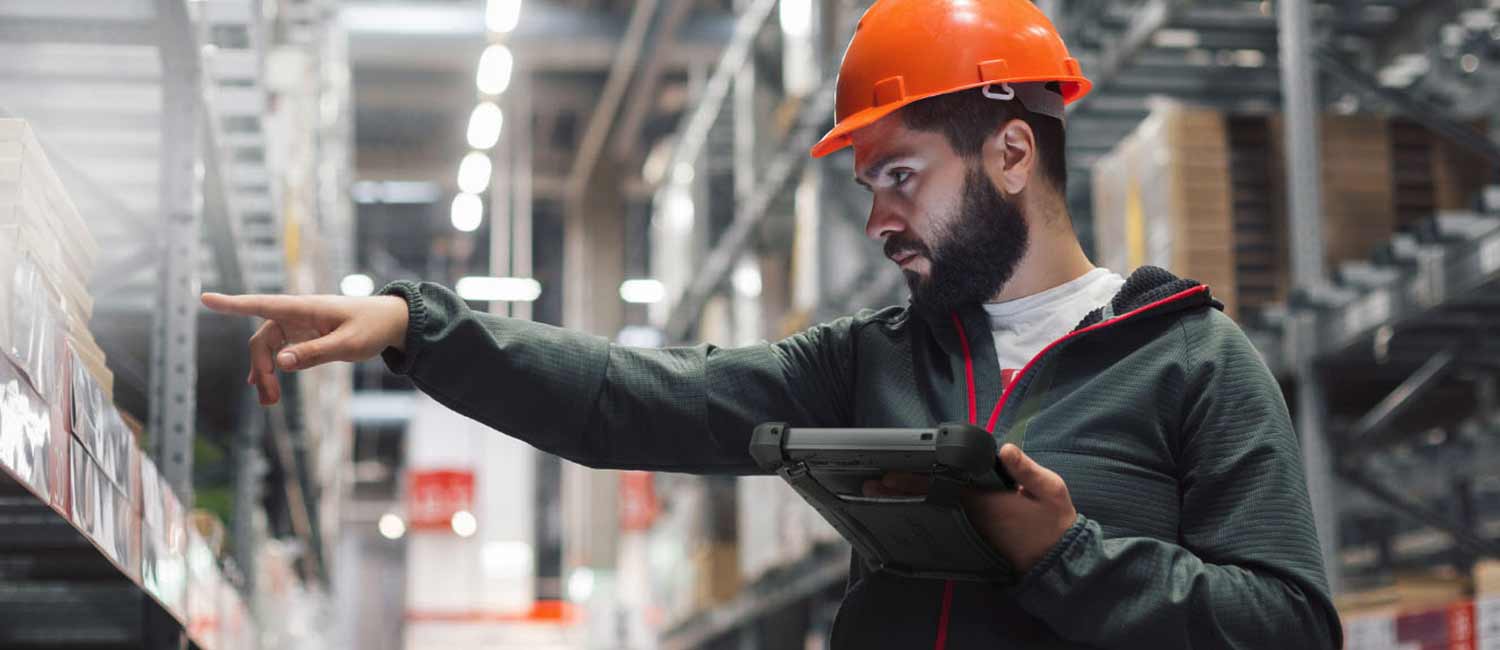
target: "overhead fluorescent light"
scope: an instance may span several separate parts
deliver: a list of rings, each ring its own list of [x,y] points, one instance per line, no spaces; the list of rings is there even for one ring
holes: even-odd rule
[[[340,285],[341,293],[346,296],[362,297],[371,295],[374,290],[374,284],[373,280],[370,276],[363,274],[351,274],[342,279]]]
[[[443,189],[435,183],[423,181],[371,181],[367,180],[354,182],[350,190],[351,199],[357,204],[429,204],[437,202],[441,197]]]
[[[567,584],[567,595],[570,601],[577,603],[586,602],[593,596],[596,580],[593,570],[588,567],[577,567],[570,574]]]
[[[489,541],[484,544],[481,550],[481,564],[486,575],[493,579],[522,579],[533,575],[535,553],[532,545],[521,541]]]
[[[1193,48],[1198,46],[1200,42],[1199,34],[1195,31],[1182,29],[1160,29],[1153,34],[1152,42],[1156,47],[1167,48]]]
[[[470,276],[460,279],[455,287],[460,296],[466,300],[500,302],[533,302],[540,296],[541,286],[536,280],[529,278],[510,278]]]
[[[393,513],[385,513],[379,518],[378,525],[378,529],[382,536],[390,540],[396,540],[404,536],[406,529],[404,521],[397,515]]]
[[[485,21],[488,31],[496,33],[508,33],[514,30],[519,22],[522,0],[488,0],[486,10]]]
[[[493,102],[483,102],[476,106],[471,114],[467,131],[467,141],[472,148],[483,150],[489,150],[497,143],[502,131],[503,123],[503,114],[500,108]]]
[[[452,200],[450,217],[453,227],[462,232],[473,232],[481,225],[483,216],[483,203],[477,195],[466,193],[460,193]]]
[[[620,286],[619,292],[621,299],[628,303],[637,304],[652,304],[660,302],[665,298],[665,287],[662,282],[654,279],[632,279],[623,281]]]
[[[488,154],[476,151],[466,155],[461,161],[457,177],[457,183],[461,191],[471,194],[481,194],[487,189],[490,182],[492,171],[492,164]]]
[[[339,11],[339,20],[343,28],[352,35],[361,33],[418,36],[455,36],[481,33],[479,27],[483,18],[475,8],[461,5],[445,6],[426,3],[379,3],[358,2],[345,4]]]
[[[790,37],[805,37],[811,34],[812,28],[812,4],[810,0],[779,0],[779,21],[783,32]]]
[[[502,44],[495,44],[490,46],[481,54],[476,74],[476,86],[480,92],[491,95],[499,95],[507,89],[510,83],[514,65],[514,56],[508,47]]]
[[[622,328],[616,335],[616,343],[627,347],[650,348],[658,348],[665,344],[665,334],[659,329],[654,327],[637,325],[630,325]]]
[[[731,283],[735,291],[742,296],[748,298],[755,298],[760,296],[762,289],[762,277],[758,267],[753,259],[747,257],[740,260],[731,276]]]
[[[454,513],[451,518],[450,523],[453,532],[459,536],[465,538],[473,536],[477,531],[477,518],[470,512],[466,510],[461,510]]]
[[[663,199],[662,211],[665,226],[673,233],[685,233],[692,229],[695,217],[695,206],[691,195],[687,188],[675,185],[668,188]]]

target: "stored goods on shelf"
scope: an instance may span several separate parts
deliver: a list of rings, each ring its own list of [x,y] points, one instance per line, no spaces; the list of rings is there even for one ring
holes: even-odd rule
[[[1095,164],[1093,176],[1096,262],[1124,273],[1144,264],[1160,265],[1210,285],[1231,315],[1285,301],[1290,287],[1290,228],[1282,121],[1277,115],[1229,115],[1168,100],[1157,100],[1148,119]],[[1401,229],[1442,211],[1470,209],[1492,168],[1454,144],[1409,122],[1370,115],[1330,115],[1322,117],[1321,126],[1324,261],[1331,270],[1341,263],[1366,259]]]
[[[1500,598],[1500,560],[1482,560],[1476,563],[1473,571],[1475,587],[1475,593],[1483,596],[1488,595]]]
[[[1163,100],[1155,102],[1151,115],[1095,165],[1093,177],[1097,263],[1125,274],[1142,265],[1160,266],[1209,285],[1217,298],[1224,302],[1233,316],[1236,312],[1234,231],[1229,174],[1229,151],[1225,119],[1214,111]]]
[[[23,119],[0,119],[0,304],[5,318],[0,318],[0,348],[18,360],[29,375],[40,388],[45,399],[51,383],[45,375],[52,362],[42,362],[63,339],[71,341],[85,367],[112,396],[112,377],[104,364],[103,355],[86,327],[93,310],[93,299],[86,288],[100,250],[52,168],[34,133]]]

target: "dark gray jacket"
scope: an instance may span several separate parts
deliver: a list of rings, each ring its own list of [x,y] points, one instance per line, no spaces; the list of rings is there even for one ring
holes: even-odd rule
[[[618,347],[601,338],[470,310],[454,293],[434,284],[395,283],[384,292],[405,297],[411,310],[405,355],[388,349],[386,363],[443,404],[542,449],[592,467],[703,473],[757,473],[747,443],[754,425],[773,420],[800,426],[918,427],[957,420],[983,423],[1065,478],[1080,517],[1050,554],[1015,585],[915,580],[866,571],[857,557],[833,634],[834,648],[934,648],[953,650],[1012,648],[1232,648],[1285,650],[1340,647],[1342,630],[1329,596],[1306,489],[1299,447],[1279,387],[1241,330],[1217,308],[1206,287],[1151,267],[1133,273],[1117,297],[1027,364],[1004,395],[988,318],[979,304],[964,308],[944,323],[894,306],[820,325],[782,341],[737,349],[708,346],[653,350]]]

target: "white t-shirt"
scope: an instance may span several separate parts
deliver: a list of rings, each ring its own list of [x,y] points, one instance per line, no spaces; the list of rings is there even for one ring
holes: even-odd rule
[[[989,317],[1004,386],[1008,386],[1024,365],[1049,344],[1066,335],[1093,310],[1105,305],[1115,296],[1126,280],[1121,276],[1105,268],[1096,268],[1074,280],[1038,293],[1009,301],[982,305]]]

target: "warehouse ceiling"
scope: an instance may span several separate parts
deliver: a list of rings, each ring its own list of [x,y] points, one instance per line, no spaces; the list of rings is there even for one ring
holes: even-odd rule
[[[356,180],[422,183],[435,190],[412,202],[359,205],[361,267],[379,282],[399,276],[421,276],[448,282],[457,271],[450,257],[483,257],[484,229],[465,237],[449,227],[448,202],[456,192],[457,163],[466,152],[465,127],[477,99],[474,81],[477,61],[488,43],[484,25],[484,0],[361,0],[342,4],[341,21],[348,33],[355,99]],[[538,202],[559,201],[580,144],[620,51],[638,3],[619,0],[526,0],[517,29],[503,38],[516,58],[515,92],[526,92],[535,112],[530,127],[534,153],[533,191]],[[671,130],[685,102],[690,75],[705,75],[734,26],[726,2],[665,1],[652,3],[651,30],[631,71],[629,88],[611,120],[606,153],[637,177],[647,150],[655,140]]]

